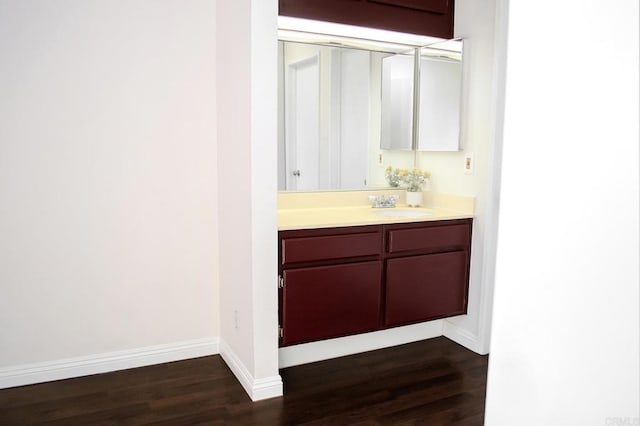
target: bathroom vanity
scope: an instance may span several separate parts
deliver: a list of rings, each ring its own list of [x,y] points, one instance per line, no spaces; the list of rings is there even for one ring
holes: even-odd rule
[[[279,231],[279,318],[281,330],[280,347],[378,330],[458,315],[466,313],[469,276],[472,218],[465,214],[435,209],[416,209],[426,213],[421,217],[405,217],[392,215],[378,215],[370,206],[334,209],[300,209],[281,213],[282,221],[290,224]],[[296,229],[294,215],[308,221],[307,229]],[[318,226],[313,227],[315,213]]]
[[[442,335],[446,322],[437,320],[467,313],[474,197],[424,193],[430,201],[424,209],[407,208],[405,191],[386,186],[385,167],[405,168],[420,167],[418,152],[461,151],[460,128],[463,99],[463,40],[453,38],[453,0],[382,1],[308,0],[279,0],[279,55],[278,200],[279,364],[284,367]],[[379,40],[380,33],[369,40],[337,26],[307,27],[305,22],[302,18],[410,33],[399,39]],[[367,196],[378,194],[400,196],[399,208],[377,209],[366,203]]]

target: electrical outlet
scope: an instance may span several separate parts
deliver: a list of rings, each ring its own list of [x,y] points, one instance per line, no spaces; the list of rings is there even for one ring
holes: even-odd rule
[[[236,310],[234,310],[234,326],[236,330],[239,329],[238,311]]]
[[[384,162],[383,157],[383,152],[381,149],[378,153],[377,161],[377,165],[379,166],[383,166]]]
[[[473,154],[471,153],[465,153],[464,160],[464,173],[468,175],[474,174],[473,173],[474,163],[473,158]]]

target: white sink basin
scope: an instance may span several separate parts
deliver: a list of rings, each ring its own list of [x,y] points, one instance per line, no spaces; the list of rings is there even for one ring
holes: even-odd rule
[[[391,208],[392,209],[379,210],[374,212],[375,215],[389,217],[403,217],[407,218],[420,217],[426,217],[432,215],[432,213],[426,211],[414,210],[401,209]]]

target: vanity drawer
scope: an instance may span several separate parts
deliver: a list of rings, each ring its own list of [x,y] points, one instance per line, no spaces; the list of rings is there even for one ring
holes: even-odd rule
[[[336,235],[324,235],[294,238],[283,238],[281,241],[281,264],[286,265],[294,263],[299,263],[330,260],[334,260],[346,258],[356,258],[372,256],[377,256],[381,254],[381,232],[369,232],[367,233],[360,233]]]
[[[410,9],[423,12],[437,13],[443,15],[448,13],[450,9],[449,0],[368,0],[372,3],[376,3],[389,6]]]
[[[470,223],[462,223],[447,225],[436,225],[420,227],[414,227],[407,229],[396,229],[392,228],[387,230],[387,247],[388,253],[394,253],[414,251],[431,251],[462,249],[467,249],[470,247],[471,227]]]

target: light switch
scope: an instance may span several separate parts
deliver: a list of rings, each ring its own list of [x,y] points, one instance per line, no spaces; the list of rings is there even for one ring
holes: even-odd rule
[[[474,168],[473,159],[473,154],[471,153],[465,153],[464,158],[464,173],[468,175],[474,174],[473,173],[473,166]]]

